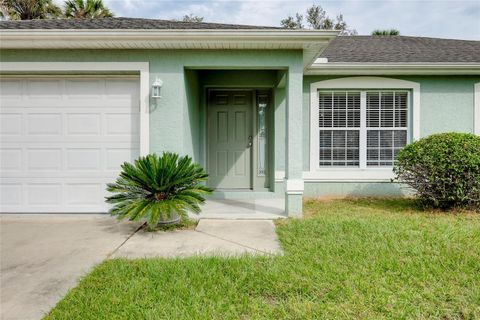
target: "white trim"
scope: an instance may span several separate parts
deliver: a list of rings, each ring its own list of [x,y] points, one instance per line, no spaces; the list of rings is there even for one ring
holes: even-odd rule
[[[392,169],[388,168],[375,168],[367,169],[349,168],[343,169],[333,168],[328,170],[314,171],[308,171],[303,173],[304,180],[310,182],[324,182],[328,181],[339,182],[367,182],[390,181],[394,176]]]
[[[304,180],[302,179],[285,179],[284,182],[285,189],[285,193],[288,195],[303,195],[304,189]]]
[[[304,190],[304,183],[303,179],[286,179],[285,182],[286,189],[287,193],[289,191],[299,192]]]
[[[480,82],[474,85],[474,132],[476,135],[480,135]]]
[[[366,91],[361,91],[360,94],[361,95],[360,100],[360,114],[359,143],[359,160],[360,158],[359,166],[361,170],[367,169],[367,125],[367,111],[366,107],[367,101],[367,95]]]
[[[349,168],[341,168],[341,170],[322,168],[318,167],[319,150],[318,145],[319,138],[318,123],[318,91],[322,89],[353,89],[357,90],[380,89],[406,89],[412,91],[412,104],[411,108],[412,112],[412,122],[411,126],[412,140],[418,140],[420,137],[420,84],[416,82],[389,78],[377,77],[347,77],[315,82],[310,85],[310,170],[307,176],[317,180],[341,180],[345,179],[352,180],[361,180],[365,179],[372,180],[389,180],[391,177],[391,169],[367,168],[369,169],[357,168],[353,169]],[[389,170],[389,174],[385,173]]]
[[[326,182],[381,182],[390,181],[394,176],[392,170],[388,168],[374,168],[366,170],[350,169],[352,168],[342,169],[333,169],[329,171],[319,171],[315,172],[305,171],[303,173],[303,179],[305,183]],[[275,171],[275,183],[284,183],[285,179],[285,171]],[[373,176],[371,171],[375,171]]]
[[[126,71],[139,72],[140,76],[140,154],[145,155],[149,153],[149,94],[150,90],[149,77],[149,62],[20,62],[0,62],[0,73],[31,72],[111,72]]]
[[[328,63],[313,63],[305,72],[306,75],[452,75],[476,75],[480,74],[480,63],[334,63],[330,62]]]
[[[285,178],[285,171],[281,170],[283,171],[275,171],[275,182],[283,182]]]
[[[98,29],[94,30],[88,29],[34,29],[30,30],[10,29],[2,29],[0,33],[0,49],[13,49],[46,48],[50,49],[71,48],[118,48],[125,49],[129,48],[138,49],[144,48],[151,49],[159,48],[166,49],[260,49],[303,49],[308,51],[313,49],[315,53],[311,52],[309,56],[308,66],[312,63],[319,51],[338,35],[339,31],[304,30],[268,29],[235,30],[221,29],[164,30],[152,29],[143,30],[137,29]]]

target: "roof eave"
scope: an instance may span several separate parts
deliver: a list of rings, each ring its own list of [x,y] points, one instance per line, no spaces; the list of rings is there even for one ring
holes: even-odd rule
[[[153,29],[59,29],[31,29],[27,30],[13,29],[2,29],[0,33],[0,49],[207,49],[254,49],[277,50],[303,50],[304,68],[310,65],[321,51],[338,35],[339,31],[259,29],[167,29],[163,30]]]
[[[314,63],[305,70],[305,75],[480,75],[480,63],[452,63],[448,62],[432,63],[370,63],[366,62],[364,63]]]
[[[330,41],[339,34],[335,31],[301,30],[253,29],[167,29],[163,30],[155,29],[31,29],[27,30],[17,29],[2,29],[0,32],[0,48],[5,49],[25,47],[36,48],[43,46],[50,48],[54,45],[61,47],[74,47],[76,43],[66,43],[72,40],[86,42],[90,43],[91,47],[96,47],[96,41],[105,40],[112,43],[121,42],[124,46],[139,40],[185,42],[202,40],[203,41],[222,41],[226,43],[230,43],[250,41],[261,41],[297,43],[301,45],[318,41]],[[34,41],[34,43],[29,45],[28,41]],[[136,45],[131,46],[138,48]]]

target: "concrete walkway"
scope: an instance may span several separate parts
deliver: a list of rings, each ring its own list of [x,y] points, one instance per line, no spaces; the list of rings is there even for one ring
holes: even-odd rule
[[[0,300],[0,319],[39,319],[55,305],[66,293],[69,289],[75,286],[79,278],[89,272],[93,266],[110,257],[122,257],[133,258],[158,256],[163,257],[202,255],[270,254],[277,253],[281,250],[276,237],[274,223],[269,220],[200,220],[196,230],[149,233],[139,229],[140,223],[119,222],[107,215],[28,214],[22,215],[0,215]]]
[[[200,220],[195,230],[183,230],[168,232],[148,232],[141,230],[137,232],[113,253],[112,257],[140,258],[147,257],[183,257],[195,255],[232,255],[248,253],[255,254],[274,254],[281,251],[279,244],[276,237],[274,223],[270,220],[219,220],[207,219]]]

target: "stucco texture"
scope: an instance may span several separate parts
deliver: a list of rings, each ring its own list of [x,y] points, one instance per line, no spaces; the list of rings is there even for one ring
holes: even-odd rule
[[[279,192],[283,193],[280,183],[272,183],[275,172],[282,171],[292,178],[301,178],[301,171],[309,171],[310,147],[310,83],[339,77],[331,76],[303,76],[302,51],[248,50],[34,50],[2,50],[1,62],[149,62],[151,84],[157,77],[163,80],[162,99],[150,101],[150,152],[172,151],[193,156],[195,160],[205,166],[205,89],[211,87],[270,88],[272,92],[274,110],[272,128],[272,137],[269,141],[269,153],[274,156],[269,159],[271,184]],[[419,82],[421,90],[420,135],[424,137],[434,133],[451,131],[474,132],[474,84],[480,82],[480,76],[387,76],[393,78]],[[337,183],[307,182],[306,195],[359,194],[402,194],[398,187],[371,183]],[[288,149],[286,134],[289,130],[292,139]],[[287,151],[290,156],[288,163],[285,156]]]

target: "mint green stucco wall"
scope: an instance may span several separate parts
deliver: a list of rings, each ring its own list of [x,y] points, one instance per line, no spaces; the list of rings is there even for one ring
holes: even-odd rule
[[[384,76],[386,77],[418,82],[420,86],[420,110],[420,136],[424,137],[435,133],[452,131],[473,133],[474,127],[474,84],[480,82],[480,76]],[[375,195],[402,195],[409,192],[405,189],[401,188],[398,184],[382,183],[344,182],[339,183],[331,182],[305,182],[305,196],[331,196],[338,195],[342,196]],[[341,76],[305,76],[303,84],[303,111],[304,117],[303,136],[304,140],[303,159],[303,167],[305,171],[309,171],[310,141],[310,84],[314,82],[336,78]]]
[[[0,61],[8,62],[150,62],[150,82],[154,82],[156,77],[163,79],[162,99],[158,101],[151,101],[150,130],[150,148],[153,153],[167,150],[190,155],[197,161],[204,164],[204,87],[209,86],[220,86],[261,88],[266,87],[273,89],[274,109],[274,136],[270,146],[276,171],[287,171],[285,155],[287,99],[289,95],[299,99],[289,106],[301,112],[304,124],[292,129],[294,135],[301,135],[303,144],[300,154],[292,157],[291,167],[297,176],[296,164],[300,164],[305,171],[309,170],[310,90],[310,83],[337,77],[303,76],[303,92],[295,92],[296,88],[288,87],[288,80],[278,87],[281,77],[298,79],[302,72],[302,51],[237,50],[208,51],[204,50],[5,50],[0,53]],[[421,83],[421,137],[426,136],[432,133],[450,131],[473,132],[474,84],[480,81],[480,76],[387,76]],[[305,186],[306,196],[325,195],[389,195],[402,193],[398,186],[388,183],[323,183],[306,181]],[[279,194],[283,193],[283,183],[277,182],[275,189]]]
[[[231,86],[246,86],[248,82],[253,86],[271,86],[277,80],[276,72],[261,72],[247,71],[252,69],[273,70],[299,69],[302,64],[302,52],[298,50],[277,51],[273,50],[120,50],[3,50],[0,54],[1,62],[145,62],[150,62],[150,82],[153,83],[157,76],[163,80],[162,97],[159,101],[150,101],[152,111],[150,115],[150,151],[159,152],[166,150],[192,155],[199,162],[202,156],[201,133],[201,113],[197,112],[201,107],[202,94],[201,89],[204,85],[218,85],[226,83]],[[241,74],[232,71],[224,72],[217,72],[210,74],[199,69],[230,69],[247,70]]]

